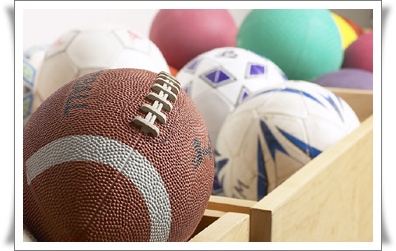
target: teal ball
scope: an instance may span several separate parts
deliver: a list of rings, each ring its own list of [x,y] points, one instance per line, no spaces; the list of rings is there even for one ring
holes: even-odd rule
[[[253,51],[269,59],[281,68],[289,79],[294,80],[303,80],[310,81],[315,78],[340,69],[344,58],[344,52],[342,46],[342,40],[336,23],[332,17],[330,11],[326,9],[311,9],[307,10],[301,9],[255,9],[248,13],[238,30],[236,46]]]

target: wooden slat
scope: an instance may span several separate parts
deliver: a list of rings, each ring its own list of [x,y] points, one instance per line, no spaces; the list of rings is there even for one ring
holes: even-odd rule
[[[307,164],[269,194],[252,207],[250,217],[250,241],[373,241],[373,210],[372,206],[373,198],[373,119],[371,115],[361,126]]]
[[[206,209],[203,216],[201,220],[190,239],[202,231],[226,213],[222,211],[221,211]]]
[[[249,242],[249,215],[247,214],[228,212],[221,217],[191,239],[190,242]]]
[[[250,212],[250,208],[257,203],[257,201],[247,200],[238,199],[221,196],[216,196],[212,195],[209,200],[209,202],[207,206],[207,209],[216,210],[226,212],[233,212],[249,214]]]

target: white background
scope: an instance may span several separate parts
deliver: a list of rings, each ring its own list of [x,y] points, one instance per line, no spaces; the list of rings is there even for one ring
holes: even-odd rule
[[[53,18],[48,19],[43,17],[27,23],[15,19],[16,23],[22,23],[27,27],[23,31],[23,40],[14,41],[14,17],[12,12],[13,2],[3,0],[1,11],[1,29],[2,33],[1,54],[1,69],[3,89],[3,96],[1,100],[2,128],[0,137],[2,141],[1,148],[1,155],[5,161],[1,164],[2,171],[0,178],[0,182],[2,189],[1,195],[0,242],[0,250],[10,250],[14,248],[13,241],[14,221],[14,161],[14,142],[18,143],[21,127],[18,119],[13,116],[20,114],[14,110],[14,100],[12,94],[14,94],[14,43],[22,47],[51,42],[65,30],[81,24],[87,20],[80,17],[57,13]],[[396,241],[395,216],[396,209],[394,202],[395,166],[392,158],[395,147],[391,144],[396,140],[395,129],[396,129],[393,109],[396,105],[392,103],[395,99],[392,95],[395,91],[393,76],[394,66],[392,55],[396,55],[394,51],[395,42],[394,37],[394,14],[395,10],[393,1],[387,0],[383,2],[383,8],[390,8],[383,24],[383,36],[382,47],[385,51],[382,66],[383,74],[382,97],[376,94],[377,100],[382,98],[382,135],[383,140],[382,163],[382,188],[384,193],[382,203],[383,207],[384,229],[389,238],[388,242],[383,243],[383,250],[394,250]],[[130,22],[130,25],[139,29],[144,33],[148,32],[150,21],[155,14],[155,10],[139,11],[135,13],[133,20],[138,19],[138,22],[131,22],[128,15],[105,15],[98,13],[96,17],[92,16],[90,22],[99,17],[106,17],[115,22],[114,18]],[[247,11],[239,10],[249,6],[246,2],[243,6],[231,11],[238,25]],[[374,137],[380,137],[381,130],[376,132]],[[375,115],[377,121],[380,114]],[[265,245],[261,249],[268,249]],[[21,27],[17,26],[16,31]]]
[[[115,10],[85,10],[81,9],[73,10],[62,9],[54,10],[31,9],[29,10],[24,10],[23,17],[23,47],[26,49],[32,46],[45,44],[49,44],[56,40],[60,35],[69,30],[100,22],[107,22],[124,24],[136,31],[140,32],[148,37],[152,21],[159,10],[157,9],[131,10],[123,9]],[[357,24],[363,28],[367,28],[371,27],[371,11],[367,9],[353,10],[342,9],[344,10],[331,10],[335,12],[351,19]],[[249,13],[250,9],[228,9],[238,27],[239,27],[246,15]]]
[[[146,9],[144,10],[25,10],[24,13],[23,30],[24,36],[23,38],[24,48],[28,48],[31,46],[51,43],[63,33],[74,28],[78,28],[87,25],[100,22],[105,22],[118,23],[126,25],[132,29],[148,37],[152,21],[159,9]],[[229,10],[235,21],[239,25],[249,10],[248,9],[242,10]]]

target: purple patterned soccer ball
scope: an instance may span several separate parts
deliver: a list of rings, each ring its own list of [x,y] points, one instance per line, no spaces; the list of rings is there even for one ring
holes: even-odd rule
[[[283,71],[275,64],[270,60],[251,51],[242,48],[232,47],[221,47],[203,53],[192,59],[184,66],[179,71],[176,76],[183,88],[190,96],[203,116],[209,131],[212,142],[215,143],[219,129],[228,114],[234,110],[240,103],[252,93],[259,91],[262,87],[285,81],[287,79]]]
[[[360,69],[348,68],[344,68],[327,74],[326,74],[314,80],[313,82],[318,84],[324,87],[343,88],[355,89],[368,90],[373,90],[373,74],[372,72]]]

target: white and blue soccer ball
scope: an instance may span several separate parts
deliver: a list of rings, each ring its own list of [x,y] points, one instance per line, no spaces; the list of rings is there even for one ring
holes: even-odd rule
[[[64,33],[55,41],[51,45],[48,49],[41,67],[38,73],[37,80],[36,97],[33,109],[36,109],[42,102],[63,85],[76,78],[92,72],[105,69],[124,68],[133,68],[144,69],[156,72],[164,71],[170,73],[169,67],[162,53],[156,45],[149,39],[141,33],[121,24],[109,23],[100,23],[100,24],[85,26],[78,29],[70,30]]]
[[[37,73],[43,61],[45,53],[48,48],[48,45],[39,45],[30,47],[23,52],[23,124],[25,125],[28,120],[33,112],[34,90],[36,86]]]
[[[295,81],[289,80],[276,86],[264,89],[252,96],[238,107],[228,116],[220,130],[215,149],[215,157],[216,163],[213,193],[235,198],[253,200],[260,200],[307,163],[344,137],[360,125],[360,121],[350,106],[343,100],[327,89],[316,84],[304,81]]]
[[[268,59],[246,49],[235,47],[220,47],[203,53],[194,58],[178,71],[176,78],[181,83],[182,87],[191,97],[204,119],[209,131],[209,134],[213,144],[215,144],[218,132],[227,115],[231,112],[251,94],[257,91],[265,85],[270,85],[287,80],[286,76],[280,68]]]
[[[24,59],[25,59],[31,64],[38,69],[41,65],[43,61],[45,54],[50,45],[48,44],[38,44],[40,45],[36,45],[26,48],[23,53]]]

